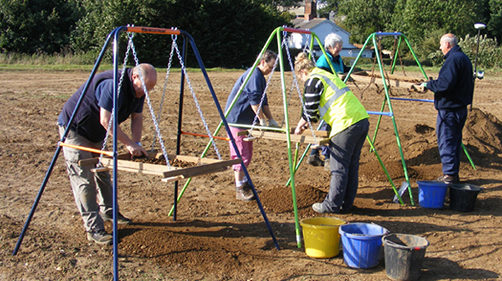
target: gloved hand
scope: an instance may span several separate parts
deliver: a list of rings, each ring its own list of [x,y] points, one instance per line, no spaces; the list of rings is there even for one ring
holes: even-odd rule
[[[427,91],[426,84],[428,83],[424,82],[423,83],[417,84],[413,84],[408,90],[412,92],[418,92],[423,93]]]
[[[269,122],[268,125],[269,127],[280,128],[279,124],[273,119],[269,119],[268,122]]]
[[[259,120],[259,125],[262,126],[267,126],[267,124],[265,118]]]

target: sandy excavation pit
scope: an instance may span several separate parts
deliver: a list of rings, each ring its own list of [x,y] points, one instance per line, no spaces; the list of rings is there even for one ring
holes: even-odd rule
[[[232,169],[194,177],[178,205],[176,222],[168,214],[173,204],[174,183],[161,182],[156,176],[119,171],[118,195],[121,213],[133,219],[133,225],[119,227],[119,278],[123,280],[387,280],[383,259],[375,268],[367,270],[350,269],[343,262],[342,253],[333,259],[315,259],[306,257],[304,249],[296,246],[294,218],[290,187],[284,186],[289,177],[287,143],[259,138],[254,144],[255,150],[249,170],[270,224],[281,250],[276,249],[256,203],[236,201]],[[405,206],[392,203],[394,192],[367,143],[363,149],[360,172],[360,185],[353,212],[334,216],[350,222],[373,222],[394,232],[417,235],[427,238],[430,242],[423,265],[422,280],[497,280],[501,278],[502,213],[502,107],[500,75],[487,73],[485,79],[476,82],[474,104],[464,131],[464,143],[476,167],[472,168],[464,154],[462,159],[460,179],[464,182],[483,187],[473,212],[465,213],[450,210],[448,196],[443,210],[419,208],[416,181],[434,179],[442,175],[434,129],[436,113],[431,103],[392,101],[412,189],[415,206],[406,193],[403,197]],[[2,170],[0,216],[0,280],[111,280],[113,270],[112,247],[100,247],[87,241],[72,195],[62,156],[58,160],[17,255],[12,257],[12,252],[37,194],[58,142],[56,119],[67,97],[87,79],[88,72],[53,71],[1,71],[0,82],[0,163]],[[321,167],[313,167],[303,163],[295,177],[299,220],[317,216],[310,207],[313,203],[322,201],[328,189],[330,174]],[[396,186],[400,186],[404,177],[391,119],[383,118],[374,144]],[[168,89],[160,126],[168,153],[175,154],[179,84]],[[220,120],[201,72],[189,72],[190,77],[210,128],[215,128]],[[224,104],[234,82],[243,72],[210,72],[209,76],[220,103]],[[372,85],[361,94],[366,85],[349,85],[369,111],[379,111],[383,100],[383,92]],[[269,89],[269,102],[277,122],[281,124],[283,112],[279,75],[275,75]],[[184,130],[191,132],[204,132],[194,104],[188,94],[185,98]],[[200,156],[208,139],[183,135],[180,155]],[[150,145],[155,131],[149,115],[145,113],[143,145]],[[392,94],[398,98],[432,99],[432,92],[423,94],[393,89]],[[293,99],[290,105],[290,123],[295,124],[299,117],[299,103]],[[227,141],[215,140],[223,159],[230,159]],[[152,100],[160,100],[162,90],[160,86],[152,95]],[[378,117],[371,116],[370,137],[375,127]],[[172,73],[169,81],[179,81],[179,73]],[[216,153],[210,148],[208,157],[215,158]],[[301,144],[300,156],[306,146]],[[412,78],[420,73],[408,73]],[[426,73],[434,78],[438,73]],[[226,138],[225,131],[218,135]],[[123,130],[128,131],[126,121]]]

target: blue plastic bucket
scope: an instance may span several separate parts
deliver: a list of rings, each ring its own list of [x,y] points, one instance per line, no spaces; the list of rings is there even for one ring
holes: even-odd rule
[[[421,207],[426,208],[439,209],[443,208],[444,203],[448,186],[447,184],[441,181],[417,181],[418,187],[418,191],[419,203]]]
[[[361,268],[363,269],[375,267],[379,263],[382,244],[382,237],[390,232],[388,230],[378,225],[369,223],[352,223],[348,224],[342,225],[339,228],[339,232],[341,236],[344,262],[348,266],[352,268]]]

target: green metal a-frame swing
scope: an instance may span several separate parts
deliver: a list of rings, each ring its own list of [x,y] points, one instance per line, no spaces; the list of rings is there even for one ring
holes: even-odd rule
[[[403,40],[409,49],[422,73],[427,82],[428,78],[424,70],[414,52],[408,40],[405,35],[399,32],[377,32],[370,35],[367,39],[360,52],[356,58],[350,70],[346,76],[344,82],[348,81],[355,68],[355,67],[367,45],[372,42],[375,49],[375,55],[379,66],[380,74],[382,78],[385,92],[385,97],[381,107],[380,112],[372,112],[375,114],[379,115],[373,138],[370,144],[375,142],[382,116],[386,115],[391,117],[393,125],[397,143],[399,150],[405,178],[410,198],[411,204],[414,205],[414,202],[410,182],[402,149],[400,138],[398,132],[391,101],[392,99],[399,100],[403,100],[429,102],[433,102],[433,100],[395,98],[391,98],[389,94],[389,86],[385,78],[384,68],[382,62],[380,44],[378,44],[382,37],[389,36],[393,36],[396,42],[395,47],[394,56],[392,60],[390,73],[393,74],[395,69],[396,63],[399,56],[399,51]],[[464,145],[462,143],[462,147],[473,169],[477,169],[474,164]],[[384,113],[386,105],[388,106],[390,112]],[[382,161],[381,163],[385,171]],[[373,144],[371,149],[374,149]],[[391,184],[394,186],[391,180]]]
[[[278,50],[278,60],[274,66],[274,70],[278,63],[281,75],[281,85],[283,97],[285,128],[266,128],[253,126],[249,126],[250,129],[256,128],[285,133],[287,142],[290,177],[286,185],[290,185],[292,190],[292,197],[295,220],[296,239],[299,249],[301,246],[301,238],[296,201],[295,180],[294,181],[295,174],[312,144],[309,143],[302,156],[297,161],[296,152],[293,157],[291,142],[292,142],[288,113],[288,99],[285,81],[283,48],[285,44],[281,39],[286,37],[288,33],[297,33],[310,35],[310,51],[309,56],[312,57],[313,44],[315,39],[325,57],[326,52],[321,42],[316,34],[310,31],[284,27],[278,27],[272,32],[253,65],[253,69],[244,80],[243,85],[246,84],[259,63],[261,57],[271,44],[275,36],[277,38]],[[400,153],[408,191],[409,191],[411,204],[414,205],[414,203],[406,167],[391,102],[389,94],[389,86],[385,81],[384,70],[380,55],[378,45],[376,40],[384,36],[393,36],[398,40],[397,49],[398,50],[403,40],[409,48],[415,59],[425,79],[428,79],[423,69],[415,55],[406,37],[400,33],[386,33],[378,32],[369,36],[357,57],[352,67],[346,76],[344,82],[348,81],[355,68],[356,65],[368,43],[371,41],[375,47],[380,73],[384,80],[385,97],[380,112],[367,112],[379,116],[373,139],[367,136],[367,140],[371,147],[371,151],[375,154],[389,181],[393,189],[400,204],[404,206],[404,203],[374,145],[382,115],[391,116],[395,132],[397,142]],[[289,52],[286,45],[287,54],[295,83],[296,77]],[[177,199],[180,200],[191,180],[188,179]],[[394,71],[396,62],[398,57],[398,52],[395,52],[391,72]],[[220,123],[212,135],[217,135],[224,123]],[[204,157],[211,145],[209,141],[201,157]],[[225,117],[228,115],[235,102],[234,101],[225,113]],[[242,86],[236,96],[236,99],[242,92]],[[389,112],[384,112],[386,105],[389,107]],[[297,83],[293,86],[296,86],[299,92],[299,87]],[[474,165],[468,156],[469,160],[474,168]],[[322,127],[322,121],[318,128]],[[246,127],[240,124],[239,127]]]
[[[284,27],[278,27],[272,32],[253,65],[252,70],[244,80],[243,85],[246,84],[259,63],[261,57],[271,44],[275,36],[277,38],[278,50],[278,59],[274,66],[274,70],[278,63],[281,74],[281,85],[283,97],[285,128],[270,128],[256,127],[259,129],[264,129],[281,133],[285,133],[287,142],[290,177],[286,185],[290,185],[292,190],[292,197],[295,220],[296,241],[299,248],[301,247],[301,238],[296,199],[296,193],[294,176],[306,154],[312,145],[310,142],[298,162],[296,153],[298,152],[298,146],[294,157],[293,157],[291,144],[292,140],[288,114],[288,100],[285,82],[283,47],[287,50],[287,55],[292,72],[294,81],[294,85],[297,89],[301,99],[301,92],[298,84],[289,52],[282,39],[286,39],[287,33],[297,33],[311,35],[309,56],[312,57],[313,44],[315,39],[326,57],[326,53],[321,42],[316,34],[310,31]],[[367,139],[380,164],[384,170],[401,204],[404,204],[388,173],[375,148],[370,138],[368,136]],[[225,118],[229,113],[237,98],[242,92],[242,86],[235,99],[225,113]],[[189,178],[179,195],[177,200],[180,200],[190,181]],[[223,124],[221,122],[216,129],[213,135],[217,135]],[[202,155],[203,158],[207,151],[210,147],[210,143],[208,143]],[[239,123],[239,127],[247,127],[244,125]],[[249,126],[252,130],[254,126]],[[319,127],[323,124],[321,123]]]

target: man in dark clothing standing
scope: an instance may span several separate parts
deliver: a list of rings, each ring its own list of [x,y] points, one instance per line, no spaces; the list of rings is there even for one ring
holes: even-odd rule
[[[454,34],[449,33],[442,36],[440,43],[440,50],[443,52],[445,60],[443,66],[439,72],[438,79],[429,81],[422,85],[434,92],[434,105],[438,113],[437,117],[436,130],[439,152],[442,164],[443,176],[437,179],[446,183],[459,183],[459,172],[462,138],[462,132],[468,113],[467,106],[472,103],[473,98],[474,84],[473,71],[472,64],[468,56],[463,53],[461,49],[457,44],[457,39]]]

